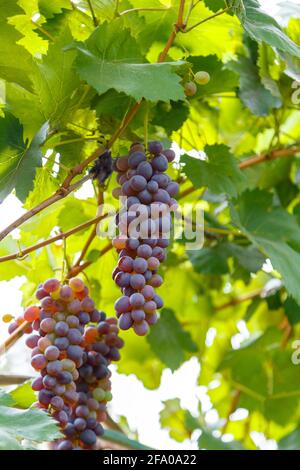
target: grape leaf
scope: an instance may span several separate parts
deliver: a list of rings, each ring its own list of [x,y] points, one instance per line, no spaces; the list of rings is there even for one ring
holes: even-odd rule
[[[290,433],[285,436],[281,439],[279,440],[278,445],[278,449],[281,450],[297,450],[299,449],[300,441],[300,429],[297,428]]]
[[[12,16],[8,18],[8,23],[14,25],[16,29],[20,32],[23,37],[17,42],[29,51],[28,52],[34,56],[40,54],[46,54],[48,47],[48,39],[44,35],[40,35],[37,27],[33,19],[38,11],[38,0],[22,0],[18,2],[18,3],[22,9],[21,13],[17,15]],[[44,19],[39,17],[38,21],[42,23]]]
[[[259,249],[262,249],[270,259],[275,269],[282,275],[286,287],[292,297],[299,303],[300,301],[300,291],[299,287],[300,283],[299,267],[300,259],[299,249],[300,229],[294,218],[283,209],[271,207],[271,194],[264,191],[255,190],[251,192],[247,191],[240,196],[235,206],[232,205],[232,216],[233,220],[239,227]],[[289,262],[285,262],[288,258]]]
[[[237,13],[242,25],[248,34],[255,40],[259,42],[265,42],[283,52],[289,53],[293,56],[300,58],[300,48],[283,32],[275,19],[260,9],[259,1],[255,0],[243,0],[244,8],[242,12],[237,12]]]
[[[32,72],[34,67],[33,60],[31,56],[18,42],[22,35],[11,25],[7,23],[7,18],[17,14],[22,13],[22,9],[17,4],[17,2],[13,2],[10,0],[0,0],[0,78],[17,83],[29,90],[33,89],[29,76]]]
[[[28,147],[23,141],[23,130],[18,120],[10,113],[6,113],[5,118],[0,119],[0,160],[1,164],[0,181],[0,200],[3,201],[8,194],[15,188],[17,197],[23,202],[33,186],[33,181],[35,176],[36,168],[42,164],[42,153],[39,147],[44,141],[48,131],[48,124],[46,123],[35,136]]]
[[[39,12],[40,10],[41,16],[42,15],[47,18],[52,18],[57,14],[61,13],[64,9],[68,10],[72,9],[72,6],[69,0],[55,0],[54,2],[50,2],[47,0],[38,0]]]
[[[198,445],[200,449],[215,450],[227,451],[238,450],[243,450],[243,446],[239,443],[234,441],[232,442],[225,442],[220,439],[215,437],[209,432],[203,429],[201,435],[198,440]]]
[[[40,111],[43,113],[45,120],[49,120],[53,125],[57,125],[62,119],[66,119],[67,112],[73,107],[76,100],[75,92],[79,86],[79,79],[73,67],[73,63],[76,55],[75,51],[63,51],[64,46],[70,42],[72,37],[69,30],[65,28],[54,43],[50,45],[47,55],[43,57],[43,59],[37,63],[37,72],[32,77],[35,92],[38,97],[40,105]]]
[[[5,406],[0,406],[0,427],[1,431],[0,446],[0,450],[18,450],[23,447],[19,444],[23,438],[35,442],[45,442],[57,439],[61,436],[57,423],[45,413],[41,410],[36,409],[22,410],[14,408],[9,408]]]
[[[153,326],[147,340],[155,354],[161,359],[163,363],[173,371],[177,369],[184,361],[187,352],[197,352],[197,347],[191,338],[189,333],[184,330],[175,316],[172,310],[163,308],[160,320],[155,326]]]
[[[249,58],[243,57],[239,57],[239,62],[230,62],[227,66],[240,75],[239,94],[240,98],[244,105],[250,109],[252,113],[258,116],[266,116],[274,108],[279,108],[281,105],[281,99],[272,95],[270,91],[264,87],[260,80],[258,69]]]
[[[192,251],[188,252],[189,258],[192,263],[195,270],[197,272],[210,275],[217,274],[224,274],[228,272],[227,252],[224,248],[223,244],[219,244],[214,247],[205,247],[198,251]]]
[[[19,408],[30,408],[35,401],[36,403],[36,396],[34,392],[31,387],[31,381],[28,381],[16,387],[12,390],[11,389],[10,394],[13,400],[15,405]]]
[[[78,51],[78,56],[76,60],[76,68],[81,78],[85,80],[101,94],[113,88],[119,92],[123,92],[137,100],[144,98],[150,101],[160,101],[179,100],[184,98],[183,88],[180,84],[180,77],[175,73],[184,62],[177,62],[156,64],[144,63],[136,40],[130,36],[130,30],[120,30],[119,22],[100,25],[84,44],[74,45]]]
[[[290,297],[289,297],[285,300],[284,305],[285,313],[288,319],[290,324],[294,325],[300,322],[300,306],[296,303],[294,299]]]
[[[204,150],[207,156],[207,161],[201,160],[185,155],[181,158],[181,162],[185,164],[183,171],[192,182],[195,188],[200,188],[206,185],[212,192],[219,193],[223,193],[223,192],[229,196],[236,196],[243,186],[245,182],[245,176],[238,167],[236,159],[232,155],[229,148],[227,146],[220,144],[210,146],[206,146]]]
[[[170,437],[174,439],[179,442],[182,442],[190,437],[191,433],[196,429],[200,427],[196,419],[192,416],[188,410],[183,409],[180,405],[180,400],[176,398],[163,401],[164,407],[160,413],[160,423],[162,427],[169,430]]]

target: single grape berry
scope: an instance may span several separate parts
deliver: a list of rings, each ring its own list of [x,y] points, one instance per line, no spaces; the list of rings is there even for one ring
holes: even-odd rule
[[[194,79],[197,84],[201,85],[205,85],[209,82],[211,77],[210,76],[208,72],[204,71],[199,71],[194,75]]]
[[[185,94],[187,97],[191,97],[194,96],[197,92],[197,87],[195,83],[191,81],[190,81],[186,83],[185,82],[184,89]]]

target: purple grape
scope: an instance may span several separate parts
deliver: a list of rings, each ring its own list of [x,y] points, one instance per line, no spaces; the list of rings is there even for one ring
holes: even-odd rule
[[[145,316],[146,316],[144,311],[142,310],[132,310],[131,315],[132,318],[134,322],[139,323],[145,320]]]
[[[73,445],[71,441],[67,440],[64,440],[60,442],[57,447],[57,450],[62,451],[68,451],[73,449]]]
[[[121,288],[128,287],[130,284],[130,274],[128,273],[119,272],[115,279],[115,283]]]
[[[67,357],[75,362],[81,359],[83,354],[83,350],[77,345],[70,345],[67,350]]]
[[[146,260],[145,259],[141,257],[137,257],[133,262],[133,269],[136,273],[143,274],[147,269],[148,268],[148,264]]]
[[[145,320],[139,323],[134,323],[133,326],[135,333],[139,336],[144,336],[148,333],[149,329],[148,323]]]
[[[139,164],[137,168],[137,175],[139,175],[143,177],[148,181],[151,177],[153,173],[152,165],[148,162],[143,162]]]
[[[77,431],[82,431],[87,427],[87,423],[85,419],[83,418],[76,418],[74,421],[74,426]]]
[[[162,153],[167,159],[169,163],[173,162],[176,156],[175,152],[171,149],[165,149],[167,150],[163,150]]]
[[[69,345],[69,341],[67,337],[60,337],[55,339],[54,344],[60,351],[63,351],[67,349]]]
[[[139,308],[143,306],[145,302],[145,299],[143,295],[139,293],[135,293],[131,295],[130,300],[130,304],[134,309]]]
[[[158,141],[151,141],[150,143],[149,141],[148,148],[149,152],[155,155],[159,155],[163,150],[163,148],[162,144]]]
[[[129,157],[128,161],[129,167],[133,169],[137,168],[140,163],[146,161],[146,157],[144,153],[137,151],[138,152],[133,152]]]
[[[90,315],[86,312],[80,312],[78,316],[80,323],[84,325],[90,322]]]
[[[43,404],[44,405],[48,406],[50,404],[51,400],[52,399],[54,395],[51,391],[44,389],[43,389],[39,392],[38,396],[39,402]]]
[[[152,196],[150,192],[146,189],[144,189],[144,190],[138,193],[138,197],[140,202],[143,204],[150,204],[152,201]]]
[[[62,410],[64,406],[64,400],[59,396],[54,396],[51,400],[51,402],[50,403],[53,408],[57,410]]]
[[[58,360],[50,362],[49,362],[47,366],[47,374],[48,374],[55,377],[56,376],[62,371],[62,363]]]
[[[128,256],[124,256],[120,258],[118,264],[119,269],[120,269],[124,272],[128,272],[128,273],[132,272],[133,268],[133,259]]]
[[[38,341],[40,338],[40,336],[38,335],[34,335],[34,334],[27,337],[25,342],[26,346],[30,348],[31,349],[37,347]]]
[[[58,336],[62,337],[67,335],[69,330],[69,327],[67,323],[63,321],[59,321],[55,326],[55,332]]]
[[[162,172],[166,171],[168,167],[168,162],[167,158],[164,155],[160,154],[162,155],[155,156],[152,161],[152,166],[154,170]]]
[[[32,389],[35,391],[39,391],[43,389],[43,378],[41,377],[37,377],[37,378],[33,380],[32,385]]]
[[[134,175],[130,180],[130,185],[133,190],[137,192],[143,191],[146,187],[147,185],[147,181],[143,176],[139,175]]]
[[[153,201],[157,202],[161,202],[165,204],[169,204],[171,198],[170,197],[169,193],[165,190],[160,188],[153,196]]]
[[[155,174],[151,179],[151,181],[156,181],[159,186],[159,187],[163,189],[167,188],[168,184],[169,184],[170,180],[168,176],[169,175],[158,173],[160,174]]]
[[[153,298],[153,300],[155,303],[157,307],[157,309],[159,309],[163,307],[164,303],[162,299],[159,295],[155,294]]]
[[[140,290],[145,286],[146,282],[144,276],[141,274],[134,274],[131,276],[130,283],[130,284],[133,289]]]
[[[152,193],[152,194],[157,192],[159,188],[159,187],[158,183],[154,180],[152,180],[148,182],[147,186],[147,190],[151,193]]]
[[[68,337],[70,344],[77,345],[79,345],[82,341],[82,335],[79,330],[75,328],[71,328],[68,333]]]
[[[38,354],[31,358],[31,364],[34,369],[39,370],[44,369],[47,365],[47,361],[43,354]]]
[[[77,317],[73,315],[69,315],[66,320],[66,321],[68,324],[69,328],[77,328],[79,325],[79,321],[78,317]]]
[[[128,311],[128,313],[124,313],[120,315],[119,322],[119,327],[123,330],[127,330],[132,326],[133,322],[132,317],[131,319],[131,315]]]
[[[137,255],[142,258],[147,259],[152,255],[152,249],[149,245],[145,244],[143,244],[139,246],[137,250]]]
[[[55,346],[48,346],[44,352],[44,354],[47,360],[49,361],[53,361],[58,359],[60,354],[60,350]]]
[[[86,445],[91,446],[95,444],[97,439],[97,437],[94,431],[89,429],[85,429],[84,431],[80,433],[80,440]]]
[[[128,312],[131,308],[131,305],[128,297],[127,296],[123,296],[116,300],[114,307],[115,307],[116,312],[117,312],[121,314],[124,313]],[[133,277],[132,275],[131,278]],[[131,282],[131,279],[130,280]]]
[[[167,187],[166,190],[171,197],[173,197],[177,195],[179,191],[179,184],[176,182],[170,182]]]

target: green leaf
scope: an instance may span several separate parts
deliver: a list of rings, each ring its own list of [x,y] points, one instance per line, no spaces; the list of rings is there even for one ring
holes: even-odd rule
[[[235,207],[232,206],[232,218],[239,227],[259,249],[263,250],[270,259],[274,267],[282,276],[287,290],[296,301],[300,303],[300,277],[298,268],[300,261],[299,245],[300,233],[300,229],[295,220],[289,213],[282,209],[271,207],[271,194],[264,191],[255,190],[251,192],[247,191],[240,196]],[[288,258],[289,262],[285,262]]]
[[[169,309],[163,309],[160,320],[155,326],[153,326],[147,340],[155,354],[160,358],[163,363],[173,371],[177,369],[184,361],[187,353],[196,352],[198,348],[191,338],[190,334],[185,331],[175,316],[173,311]]]
[[[296,429],[279,440],[278,445],[278,450],[298,450],[300,445],[300,429],[298,428]]]
[[[170,437],[180,442],[190,438],[192,431],[200,427],[197,420],[191,415],[189,411],[181,408],[179,399],[171,399],[163,402],[164,403],[164,407],[160,414],[160,423],[162,427],[169,430]]]
[[[15,404],[13,399],[12,396],[2,389],[0,389],[0,406],[11,406]]]
[[[183,88],[180,84],[180,77],[175,73],[184,62],[154,64],[144,63],[137,42],[130,34],[130,30],[121,30],[119,21],[113,23],[105,24],[98,27],[85,44],[77,44],[78,56],[76,60],[76,68],[81,78],[95,88],[100,95],[112,88],[119,92],[123,92],[137,100],[144,98],[150,101],[160,101],[179,100],[184,98]]]
[[[71,5],[69,0],[56,0],[53,2],[49,2],[46,0],[38,0],[39,12],[40,10],[41,16],[42,15],[47,18],[52,18],[56,15],[60,13],[65,9],[67,10],[71,10],[72,9],[72,5]]]
[[[34,64],[31,56],[18,42],[22,36],[14,27],[7,22],[8,18],[23,12],[16,1],[6,0],[0,0],[0,77],[8,81],[17,83],[28,90],[32,89],[31,79],[29,78],[34,69]]]
[[[37,400],[36,396],[31,387],[31,381],[28,381],[16,387],[12,390],[10,390],[10,394],[16,406],[25,409],[31,407],[33,403]]]
[[[245,176],[238,167],[236,159],[232,155],[229,148],[227,146],[220,144],[210,146],[206,146],[204,150],[207,156],[207,161],[198,159],[185,155],[181,158],[181,162],[185,163],[183,170],[184,172],[191,181],[194,187],[199,188],[206,186],[213,192],[218,193],[224,193],[231,197],[237,195],[241,190],[245,182]]]
[[[300,58],[300,48],[283,32],[275,19],[264,12],[260,8],[259,2],[256,0],[243,0],[244,6],[245,8],[243,12],[237,13],[242,25],[248,34],[255,40],[259,42],[263,41],[279,50],[290,54],[296,57]]]
[[[215,450],[243,450],[243,446],[239,443],[234,441],[230,442],[223,442],[222,440],[215,437],[209,432],[205,430],[202,430],[202,434],[198,440],[198,445],[200,449]]]
[[[196,272],[212,275],[219,275],[224,274],[228,272],[228,264],[227,260],[228,256],[227,252],[223,244],[219,244],[215,246],[203,248],[198,251],[192,251],[188,252],[189,259],[191,261]]]
[[[0,448],[2,450],[21,450],[20,440],[25,439],[35,442],[45,442],[60,438],[61,435],[56,422],[41,410],[35,409],[30,409],[25,411],[14,408],[9,408],[5,406],[0,406],[0,427],[1,431]]]
[[[215,12],[224,8],[224,0],[204,0],[205,5],[212,11]]]
[[[73,63],[76,55],[75,51],[65,51],[64,48],[72,39],[70,31],[66,28],[55,41],[49,47],[47,55],[43,57],[43,59],[37,63],[37,72],[31,77],[34,85],[34,89],[40,104],[40,111],[43,113],[45,120],[50,120],[54,125],[62,120],[66,119],[66,115],[79,99],[75,92],[79,86],[79,79],[73,67]]]
[[[288,297],[284,303],[284,307],[285,313],[288,319],[290,324],[294,325],[300,322],[300,306],[296,303],[294,299],[290,297]]]
[[[23,202],[29,193],[33,186],[33,181],[35,177],[36,168],[42,165],[42,153],[39,147],[44,141],[48,131],[48,124],[46,123],[37,133],[28,148],[23,141],[23,129],[19,122],[13,115],[6,113],[5,117],[0,119],[0,161],[1,165],[0,178],[0,201],[2,202],[9,193],[15,188],[17,197]]]
[[[273,96],[269,90],[264,87],[260,80],[258,69],[249,58],[243,57],[239,57],[238,62],[230,62],[227,66],[240,75],[239,96],[244,105],[249,108],[252,113],[258,116],[266,116],[273,108],[277,108],[281,106],[281,102],[280,98]]]
[[[82,207],[80,207],[80,202],[75,199],[69,199],[66,203],[60,213],[58,219],[58,224],[63,232],[84,222],[88,219]],[[82,237],[83,231],[78,234]]]

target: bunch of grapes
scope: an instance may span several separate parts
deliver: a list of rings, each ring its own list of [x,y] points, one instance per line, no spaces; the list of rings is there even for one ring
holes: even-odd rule
[[[54,443],[54,448],[58,450],[87,449],[95,449],[97,437],[103,434],[102,422],[106,420],[106,403],[111,400],[109,363],[120,359],[119,349],[124,345],[119,335],[116,318],[106,318],[104,312],[98,311],[88,293],[88,289],[80,279],[72,278],[67,285],[62,285],[57,279],[49,279],[39,286],[36,296],[41,306],[31,306],[25,310],[22,320],[27,322],[34,333],[27,337],[26,345],[32,349],[31,366],[41,374],[32,383],[32,389],[38,393],[38,401],[35,405],[49,413],[60,425],[65,438]]]
[[[174,151],[170,149],[164,150],[161,142],[150,142],[147,155],[142,144],[134,143],[131,147],[128,156],[123,156],[116,159],[115,166],[118,173],[117,180],[121,186],[114,189],[113,194],[116,198],[121,197],[121,209],[117,216],[119,235],[112,241],[119,254],[118,264],[113,273],[113,279],[120,288],[123,295],[116,301],[115,306],[120,328],[126,330],[133,326],[135,333],[142,336],[147,334],[150,325],[155,324],[158,318],[157,311],[164,305],[160,296],[156,294],[155,289],[161,286],[163,279],[158,273],[160,265],[166,258],[166,249],[169,244],[171,224],[171,212],[177,208],[177,204],[174,198],[178,192],[179,186],[177,182],[172,181],[166,173],[169,163],[173,161],[175,157]]]

